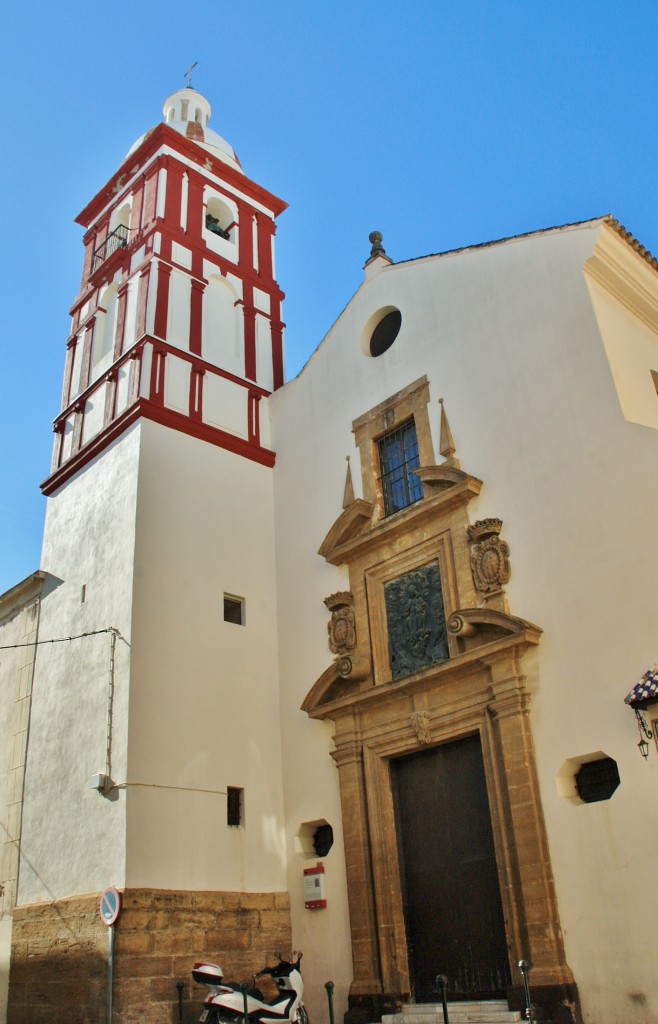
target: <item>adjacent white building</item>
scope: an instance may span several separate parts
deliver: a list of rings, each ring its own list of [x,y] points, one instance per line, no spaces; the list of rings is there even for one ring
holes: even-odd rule
[[[528,960],[533,997],[546,1020],[646,1024],[657,1012],[648,929],[658,902],[644,880],[658,828],[652,795],[658,763],[649,701],[637,706],[650,739],[647,759],[638,754],[636,720],[623,698],[656,658],[654,515],[658,497],[658,280],[655,261],[610,217],[394,264],[374,232],[363,284],[296,379],[284,385],[281,292],[274,273],[274,222],[286,205],[246,176],[231,146],[209,128],[210,104],[191,88],[166,100],[163,123],[145,134],[78,218],[86,232],[83,278],[73,309],[61,412],[57,418],[41,570],[0,599],[1,690],[11,742],[4,745],[0,810],[5,827],[0,963],[10,1022],[51,1020],[75,1003],[87,1022],[105,1019],[106,933],[96,911],[103,888],[116,885],[124,900],[116,928],[115,1020],[169,1022],[183,980],[186,1019],[195,1020],[204,994],[189,979],[196,958],[217,959],[229,975],[254,972],[280,948],[303,948],[307,1003],[314,1020],[327,1018],[325,981],[335,981],[336,1013],[366,1024],[409,1003],[436,1003],[436,974],[447,975],[450,999],[490,1001],[492,1013],[524,1009],[519,959]]]

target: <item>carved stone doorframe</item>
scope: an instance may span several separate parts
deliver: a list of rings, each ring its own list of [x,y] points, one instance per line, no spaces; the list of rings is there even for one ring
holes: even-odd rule
[[[376,687],[351,700],[340,700],[308,711],[313,717],[332,718],[336,726],[334,757],[338,766],[343,816],[354,969],[349,1001],[355,1017],[389,1011],[409,996],[410,984],[398,850],[389,760],[474,734],[480,736],[490,806],[510,965],[522,958],[532,962],[533,996],[548,1012],[577,997],[573,978],[565,959],[541,807],[528,714],[529,697],[520,664],[523,651],[538,641],[531,631],[522,630],[507,640],[488,645],[477,659],[463,657],[401,683]],[[509,993],[510,1006],[523,1006],[521,978]]]

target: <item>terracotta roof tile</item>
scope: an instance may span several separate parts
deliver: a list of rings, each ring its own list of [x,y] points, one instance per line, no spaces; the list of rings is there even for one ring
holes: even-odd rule
[[[649,264],[655,269],[658,269],[658,259],[655,258],[650,251],[640,244],[638,240],[622,225],[612,215],[608,215],[604,219],[606,223],[610,226]]]

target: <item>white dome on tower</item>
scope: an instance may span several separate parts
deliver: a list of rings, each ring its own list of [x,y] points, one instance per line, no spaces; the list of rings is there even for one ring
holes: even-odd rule
[[[211,106],[208,100],[193,88],[187,87],[177,91],[166,99],[163,108],[164,119],[168,126],[187,138],[192,140],[210,153],[243,174],[239,160],[230,144],[208,126],[211,115]],[[139,138],[131,148],[128,155],[135,151],[149,132]]]

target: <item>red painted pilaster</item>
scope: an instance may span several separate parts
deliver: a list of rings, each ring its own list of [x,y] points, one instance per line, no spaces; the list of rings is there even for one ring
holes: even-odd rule
[[[180,228],[183,168],[179,163],[167,160],[167,195],[166,218],[168,224],[177,232]]]
[[[190,170],[188,181],[188,216],[186,233],[192,243],[200,244],[202,239],[203,207],[203,201],[204,183],[202,178],[197,174]]]
[[[166,341],[167,333],[168,312],[169,302],[170,280],[172,270],[171,266],[160,261],[158,263],[158,274],[156,300],[156,306],[154,320],[154,335]]]
[[[244,335],[245,369],[245,375],[247,379],[256,381],[256,312],[252,305],[247,306],[246,303],[243,307]],[[248,290],[251,294],[252,289],[245,286],[245,294]]]
[[[191,353],[201,356],[202,352],[203,296],[205,284],[193,277],[191,280],[190,311],[190,325],[189,348]]]
[[[280,320],[281,309],[281,305],[280,301],[276,296],[271,296],[271,322],[272,344],[273,376],[273,380],[274,390],[282,386],[284,382],[283,331],[285,324]]]
[[[271,326],[272,328],[272,348],[273,370],[273,385],[275,391],[284,384],[283,336],[283,331],[284,325],[281,321],[273,322]]]
[[[159,165],[156,161],[148,170],[145,176],[144,212],[143,213],[142,224],[144,228],[152,226],[155,220],[155,216],[157,196],[157,178]]]
[[[253,229],[252,225],[253,217],[253,209],[242,201],[237,199],[239,226],[239,267],[242,271],[250,274],[253,270]]]
[[[138,179],[133,192],[133,200],[131,209],[130,228],[130,240],[134,240],[141,229],[142,221],[142,214],[144,194],[144,186],[145,178]]]
[[[275,229],[274,223],[270,218],[260,212],[257,216],[258,228],[258,245],[259,277],[265,281],[270,282],[273,278],[272,253],[272,239]]]
[[[91,272],[93,256],[96,246],[96,231],[91,231],[86,235],[84,240],[85,248],[85,252],[82,279],[82,286],[86,282]]]

